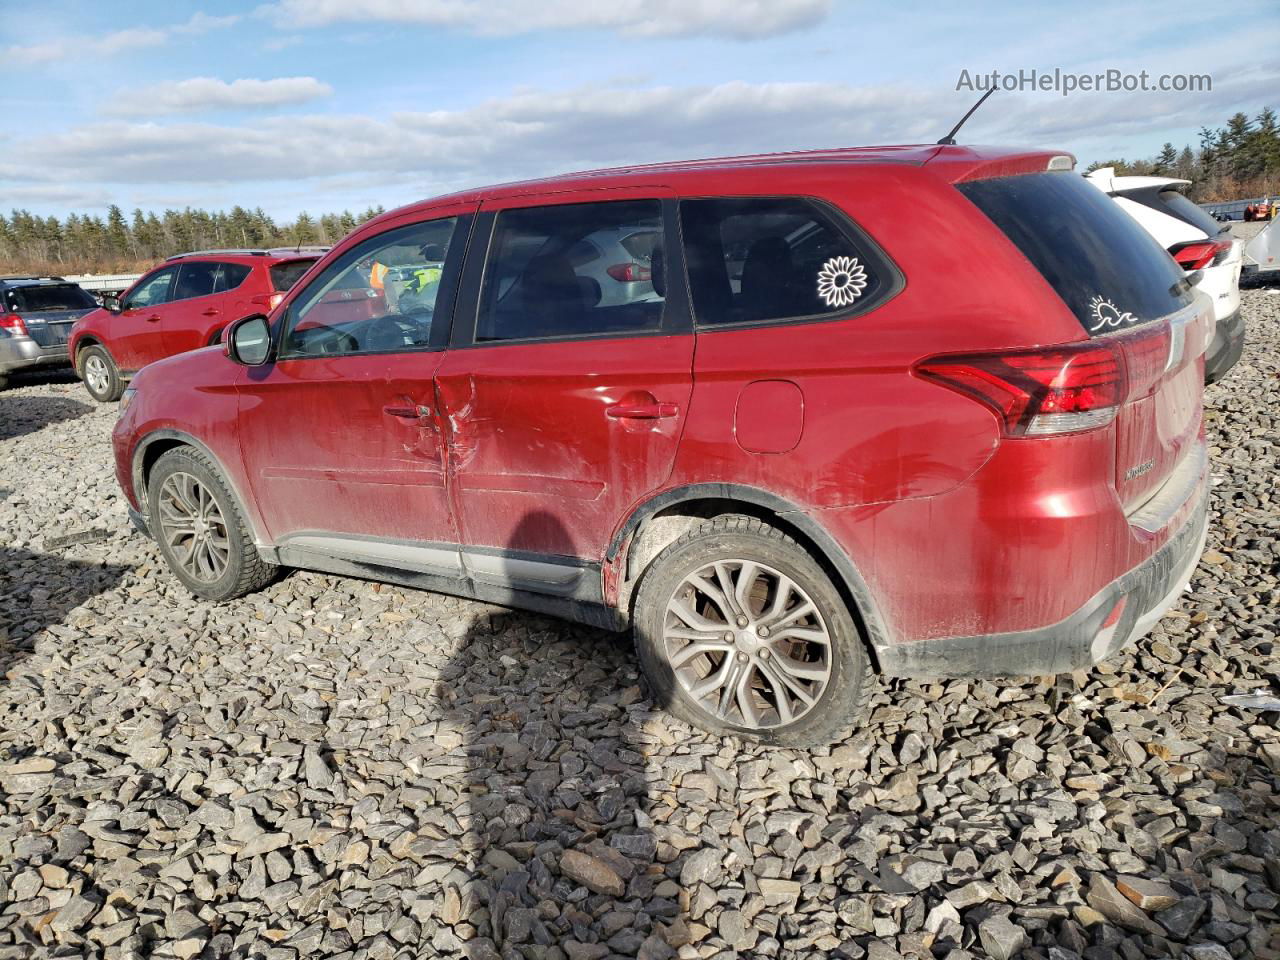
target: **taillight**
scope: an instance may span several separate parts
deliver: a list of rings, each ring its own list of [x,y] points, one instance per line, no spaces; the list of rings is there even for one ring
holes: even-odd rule
[[[635,262],[630,262],[612,265],[605,269],[608,275],[619,282],[649,281],[652,277],[651,268]]]
[[[11,313],[0,317],[0,328],[10,331],[13,335],[28,335],[28,330],[21,316],[15,313]]]
[[[1109,423],[1126,396],[1124,365],[1119,347],[1109,342],[1090,341],[1082,343],[1029,350],[932,357],[916,365],[917,374],[984,403],[1000,417],[1005,434],[1012,437],[1056,435],[1095,428]]]
[[[1048,348],[961,355],[941,355],[921,361],[915,368],[916,374],[985,403],[1000,417],[1006,436],[1044,436],[1071,433],[1103,426],[1110,422],[1122,403],[1149,395],[1181,359],[1180,340],[1168,321],[1152,322],[1125,334]]]
[[[1169,253],[1184,270],[1191,271],[1222,263],[1232,249],[1232,240],[1205,240],[1180,243],[1169,248]]]

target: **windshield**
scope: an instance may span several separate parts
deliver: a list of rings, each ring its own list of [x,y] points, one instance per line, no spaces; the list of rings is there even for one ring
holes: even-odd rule
[[[1098,335],[1163,317],[1191,303],[1194,292],[1178,266],[1160,245],[1110,198],[1074,173],[1056,172],[989,179],[957,184],[957,188],[1000,228],[1038,270],[1089,332]]]
[[[97,306],[96,301],[76,284],[65,284],[35,285],[14,289],[7,291],[8,309],[17,313],[27,313],[64,310],[92,309]]]

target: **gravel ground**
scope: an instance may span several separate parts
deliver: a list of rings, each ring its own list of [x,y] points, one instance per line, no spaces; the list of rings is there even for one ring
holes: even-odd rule
[[[0,396],[0,799],[0,957],[476,958],[771,957],[1219,958],[1280,956],[1280,713],[1223,705],[1220,696],[1245,690],[1280,694],[1277,648],[1277,406],[1280,402],[1280,290],[1246,291],[1251,342],[1242,365],[1208,396],[1216,490],[1210,547],[1184,601],[1137,649],[1087,673],[1028,683],[899,682],[882,686],[863,734],[814,753],[746,746],[693,732],[652,707],[625,639],[537,616],[337,577],[296,572],[257,595],[221,607],[191,600],[168,574],[150,541],[130,533],[109,463],[110,408],[96,408],[66,376],[28,378]]]

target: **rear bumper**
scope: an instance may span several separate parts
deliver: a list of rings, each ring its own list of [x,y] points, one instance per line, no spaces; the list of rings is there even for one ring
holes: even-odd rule
[[[27,336],[15,336],[13,337],[0,337],[0,373],[5,373],[15,370],[48,365],[69,365],[68,347],[65,343],[43,347]]]
[[[1238,310],[1218,321],[1205,358],[1205,382],[1209,385],[1220,380],[1238,361],[1241,357],[1245,340],[1245,319],[1243,313]]]
[[[893,645],[877,650],[883,672],[891,676],[950,677],[1045,676],[1088,668],[1146,635],[1163,615],[1174,606],[1197,565],[1207,536],[1209,484],[1204,482],[1196,508],[1164,546],[1140,564],[1106,586],[1078,610],[1060,622],[1046,627],[1003,634],[939,639]],[[1105,625],[1122,599],[1125,603],[1117,621]]]

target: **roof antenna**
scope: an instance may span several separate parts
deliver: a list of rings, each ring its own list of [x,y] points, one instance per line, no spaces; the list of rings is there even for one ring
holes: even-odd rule
[[[935,142],[939,145],[956,145],[955,137],[961,128],[969,118],[985,101],[996,89],[994,83],[971,108],[964,115],[945,137]]]

